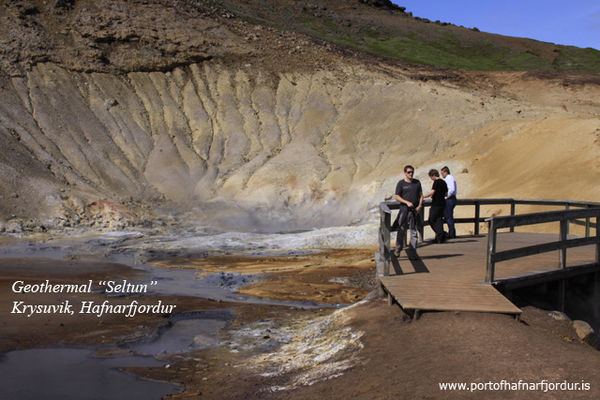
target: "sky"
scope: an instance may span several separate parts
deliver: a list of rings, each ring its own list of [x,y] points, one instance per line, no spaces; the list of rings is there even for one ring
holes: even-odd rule
[[[520,37],[526,37],[547,42],[582,47],[590,47],[600,50],[600,0],[573,0],[569,1],[545,0],[391,0],[397,4],[405,7],[416,16],[423,17],[433,20],[438,20],[468,27],[476,27],[482,31]]]

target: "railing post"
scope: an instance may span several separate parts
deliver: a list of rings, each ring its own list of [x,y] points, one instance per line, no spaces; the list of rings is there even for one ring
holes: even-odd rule
[[[590,217],[586,217],[585,222],[585,236],[586,238],[590,237]]]
[[[493,283],[495,276],[495,264],[496,242],[496,230],[495,225],[493,217],[488,223],[488,236],[487,257],[486,274],[485,283]]]
[[[423,242],[424,242],[424,234],[425,214],[425,206],[423,206],[419,214],[420,222],[418,229],[420,236],[420,241]]]
[[[566,229],[566,234],[568,237],[569,233],[569,220],[567,220]],[[565,210],[568,211],[570,210],[570,205],[569,203],[565,203]]]
[[[378,231],[378,242],[379,246],[378,253],[378,258],[376,261],[376,277],[383,276],[385,273],[384,267],[385,269],[386,255],[385,246],[383,238],[383,231],[384,211],[380,205],[380,223]]]
[[[562,246],[559,252],[559,261],[561,270],[567,268],[567,252],[566,243],[568,231],[568,220],[565,216],[564,218],[560,220],[560,241]]]
[[[595,259],[597,264],[600,264],[600,211],[599,211],[595,219],[596,221],[596,225],[595,229],[596,235],[596,255]]]
[[[567,253],[566,242],[569,232],[569,219],[566,217],[560,220],[560,240],[563,247],[559,250],[560,264],[560,269],[565,269],[567,266]],[[566,306],[566,285],[567,283],[565,279],[561,279],[559,283],[559,309],[561,312],[565,312]],[[569,211],[570,207],[570,203],[565,203],[565,211]]]
[[[380,209],[380,216],[379,239],[379,256],[382,263],[382,271],[380,271],[383,276],[389,275],[390,265],[390,222],[391,218],[390,214],[385,211],[381,206]]]
[[[512,199],[510,206],[510,214],[511,216],[515,216],[516,214],[516,202],[513,200]],[[514,232],[515,230],[515,229],[514,225],[511,225],[510,228],[510,232]]]
[[[391,260],[391,241],[390,239],[391,217],[390,213],[383,211],[381,224],[383,245],[384,245],[384,268],[383,275],[387,276],[389,275]]]
[[[566,280],[562,278],[559,282],[559,294],[558,292],[559,298],[559,311],[564,312],[565,312],[566,306]]]
[[[474,234],[475,236],[479,235],[479,228],[480,208],[480,204],[479,202],[475,202],[475,215],[474,230]]]

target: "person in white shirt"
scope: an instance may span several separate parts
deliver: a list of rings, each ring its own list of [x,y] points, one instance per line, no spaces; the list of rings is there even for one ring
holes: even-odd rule
[[[455,228],[453,212],[457,202],[457,186],[455,178],[452,176],[448,167],[444,166],[441,170],[441,174],[448,187],[448,191],[446,199],[445,216],[446,222],[448,226],[448,237],[451,239],[456,237],[456,232]]]

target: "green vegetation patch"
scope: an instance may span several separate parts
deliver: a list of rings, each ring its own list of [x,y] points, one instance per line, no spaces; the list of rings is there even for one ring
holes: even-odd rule
[[[315,18],[307,17],[300,20],[304,31],[314,36],[341,46],[355,49],[386,58],[401,60],[405,62],[443,68],[486,71],[555,71],[600,72],[600,51],[566,46],[538,43],[541,47],[545,45],[555,47],[557,56],[554,60],[539,55],[523,46],[514,46],[508,39],[505,46],[502,42],[487,40],[484,34],[478,33],[474,36],[456,37],[452,31],[438,32],[430,37],[423,37],[413,32],[398,34],[380,31],[377,27],[364,27],[358,31],[342,26],[330,18]]]

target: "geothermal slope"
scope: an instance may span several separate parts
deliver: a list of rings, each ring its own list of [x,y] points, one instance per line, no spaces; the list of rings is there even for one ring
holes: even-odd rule
[[[23,78],[13,78],[4,84],[0,109],[0,130],[3,149],[0,161],[3,176],[2,197],[2,214],[43,218],[66,218],[96,199],[122,200],[130,198],[142,201],[165,198],[186,207],[212,203],[226,209],[264,210],[264,217],[286,221],[299,228],[347,223],[367,217],[369,208],[391,192],[405,162],[415,164],[424,179],[426,169],[448,163],[459,178],[464,194],[597,198],[600,194],[591,181],[583,193],[571,177],[576,174],[584,183],[598,171],[600,121],[594,114],[570,112],[567,107],[538,104],[437,83],[415,81],[404,77],[359,69],[268,75],[255,68],[228,68],[217,63],[204,63],[162,72],[117,75],[71,72],[51,64],[40,64]],[[238,216],[250,226],[260,221],[249,212]],[[210,218],[231,218],[231,213],[212,212]],[[547,178],[559,184],[548,188]],[[568,173],[562,179],[558,170]]]
[[[172,31],[179,16],[170,11],[152,20],[161,42],[153,44],[164,50],[179,42],[172,65],[154,55],[144,62],[144,49],[129,52],[117,46],[102,68],[80,42],[47,53],[46,59],[27,68],[11,63],[13,69],[0,80],[0,176],[0,219],[4,226],[34,228],[95,223],[92,214],[124,225],[152,220],[153,213],[175,210],[193,210],[192,219],[240,230],[281,231],[364,222],[373,216],[373,207],[393,190],[404,164],[412,163],[427,187],[426,170],[448,164],[460,182],[461,196],[497,196],[599,199],[600,191],[595,182],[600,169],[599,85],[555,79],[540,79],[517,73],[461,73],[451,78],[425,79],[413,69],[336,52],[328,45],[313,43],[305,37],[228,19],[202,24],[205,41],[193,42],[194,30]],[[73,14],[70,28],[97,46],[131,40],[114,20],[127,21],[144,41],[149,20],[143,4],[107,3],[100,13],[91,2],[81,2],[54,17],[59,22]],[[207,17],[189,17],[185,24],[199,23]],[[191,43],[211,50],[185,50]],[[21,18],[39,18],[32,11]],[[102,28],[86,28],[85,22]]]

